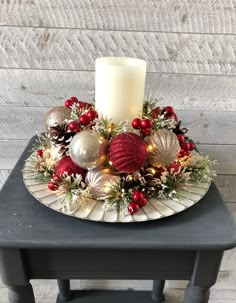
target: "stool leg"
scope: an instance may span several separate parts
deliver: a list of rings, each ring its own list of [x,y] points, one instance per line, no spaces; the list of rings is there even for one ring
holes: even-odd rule
[[[165,298],[163,292],[165,284],[165,280],[153,280],[153,286],[152,295],[152,299],[156,302],[164,302],[165,300]]]
[[[209,299],[210,293],[210,292],[209,288],[194,286],[193,286],[189,283],[185,291],[184,303],[207,303]]]
[[[59,291],[59,296],[60,300],[65,301],[69,301],[71,299],[70,284],[70,280],[65,280],[65,279],[63,280],[57,280]]]
[[[199,251],[196,255],[194,264],[193,271],[190,282],[187,287],[185,292],[184,303],[208,303],[210,294],[210,288],[215,284],[223,255],[223,251]]]

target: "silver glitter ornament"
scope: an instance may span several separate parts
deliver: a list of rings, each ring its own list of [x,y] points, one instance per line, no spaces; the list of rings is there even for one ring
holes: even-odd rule
[[[110,169],[106,168],[107,169],[93,169],[88,171],[86,175],[85,181],[88,186],[89,187],[92,194],[95,199],[106,199],[109,195],[109,193],[113,190],[114,186],[118,184],[119,180],[118,176],[114,175]]]
[[[97,133],[92,131],[85,130],[80,132],[75,135],[70,143],[69,148],[69,153],[74,163],[81,167],[89,170],[97,167],[101,165],[106,159],[106,150],[107,142],[104,137]]]
[[[157,130],[152,132],[152,133],[148,138],[147,136],[145,141],[148,143],[149,157],[149,162],[152,166],[157,167],[161,165],[164,166],[168,165],[176,160],[177,157],[180,150],[180,147],[179,142],[177,137],[172,131],[165,129],[159,129]]]
[[[50,127],[54,127],[58,125],[61,125],[66,119],[69,120],[71,116],[71,109],[67,107],[63,106],[56,106],[58,107],[54,107],[48,111],[47,116],[46,114],[45,124],[47,131],[50,131]]]

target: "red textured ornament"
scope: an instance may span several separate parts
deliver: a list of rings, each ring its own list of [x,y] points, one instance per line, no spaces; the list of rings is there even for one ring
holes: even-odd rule
[[[132,127],[135,129],[140,129],[141,125],[141,119],[137,118],[133,120],[132,123]]]
[[[127,207],[130,214],[132,215],[138,212],[140,207],[139,206],[139,205],[133,202],[131,202],[127,205],[129,206]]]
[[[82,115],[81,115],[79,120],[81,124],[86,126],[87,125],[91,122],[90,121],[88,117],[86,117],[88,116],[84,114]]]
[[[56,167],[55,170],[55,174],[60,175],[66,173],[69,175],[74,174],[81,174],[84,180],[87,171],[84,169],[76,165],[69,156],[65,156],[58,162]]]
[[[113,167],[117,170],[121,172],[130,173],[134,172],[140,169],[144,165],[146,161],[148,156],[146,143],[144,141],[141,137],[133,133],[122,133],[113,138],[110,143],[108,155]]]

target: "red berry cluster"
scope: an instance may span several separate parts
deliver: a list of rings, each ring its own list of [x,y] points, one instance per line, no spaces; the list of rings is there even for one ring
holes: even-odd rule
[[[75,103],[78,104],[82,102],[80,101],[75,97],[73,97],[69,98],[69,99],[65,101],[65,106],[68,107],[73,107],[71,106]]]
[[[145,119],[135,118],[132,122],[132,127],[135,129],[139,129],[141,133],[145,136],[150,135],[151,133],[153,124],[151,120],[149,119]]]
[[[42,157],[43,155],[43,151],[44,150],[40,149],[36,151],[36,153],[38,157]]]
[[[177,116],[174,111],[174,108],[171,106],[167,106],[163,108],[159,107],[154,108],[151,114],[152,118],[155,119],[160,115],[165,114],[165,118],[168,119],[174,119],[177,123],[178,121],[178,120]]]
[[[61,179],[59,175],[58,174],[54,174],[51,181],[49,182],[48,183],[48,188],[53,191],[57,190],[58,189],[61,182]]]
[[[128,210],[131,215],[132,215],[138,212],[140,208],[141,207],[145,206],[147,204],[147,200],[145,196],[142,192],[138,191],[135,191],[132,196],[132,200],[128,205]]]
[[[98,117],[98,113],[94,110],[90,109],[87,113],[83,114],[79,117],[79,121],[71,121],[68,125],[68,129],[72,132],[79,132],[82,124],[82,126],[86,126],[88,125]]]
[[[178,155],[180,157],[188,156],[190,153],[190,151],[194,150],[195,146],[195,144],[191,142],[187,142],[189,141],[185,139],[184,135],[180,134],[177,135],[181,148],[181,149]]]
[[[168,165],[167,169],[170,174],[179,174],[181,169],[181,166],[180,162],[176,161],[174,162],[169,165]]]

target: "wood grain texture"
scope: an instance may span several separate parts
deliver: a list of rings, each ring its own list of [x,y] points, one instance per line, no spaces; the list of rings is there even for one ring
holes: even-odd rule
[[[232,130],[236,124],[236,112],[215,112],[193,111],[183,111],[176,111],[180,119],[183,120],[183,125],[191,130],[188,135],[197,143],[206,144],[236,144],[236,137]],[[45,131],[44,126],[44,122],[46,114],[50,107],[12,107],[0,106],[0,140],[19,139],[29,139],[37,132]]]
[[[209,155],[211,159],[215,159],[218,161],[218,165],[215,165],[214,169],[216,170],[218,174],[232,174],[232,175],[236,174],[236,168],[235,164],[236,154],[236,145],[211,145],[201,144],[203,145],[198,145],[199,150],[204,154]]]
[[[53,106],[62,105],[66,99],[73,95],[77,96],[79,99],[93,102],[94,94],[94,72],[34,70],[20,70],[16,69],[10,70],[0,69],[0,105],[9,106]],[[161,104],[166,105],[173,105],[175,109],[180,110],[224,111],[236,111],[236,77],[218,76],[202,76],[174,74],[158,74],[148,73],[146,80],[146,95],[162,98]]]
[[[236,75],[236,37],[233,35],[214,35],[167,33],[142,32],[102,31],[59,29],[44,29],[36,28],[0,27],[0,67],[5,68],[25,68],[75,70],[93,70],[95,58],[106,56],[121,56],[138,57],[144,59],[148,62],[148,71],[162,73],[175,73],[231,75]]]
[[[160,1],[146,0],[119,1],[111,0],[84,0],[80,1],[66,0],[57,0],[59,1],[46,0],[42,1],[38,0],[28,1],[2,0],[1,4],[0,21],[0,25],[28,26],[41,27],[55,27],[66,28],[124,30],[142,31],[185,32],[208,33],[235,33],[236,27],[234,1],[228,0],[222,0],[218,1],[210,0],[198,1],[190,0],[158,0]]]

